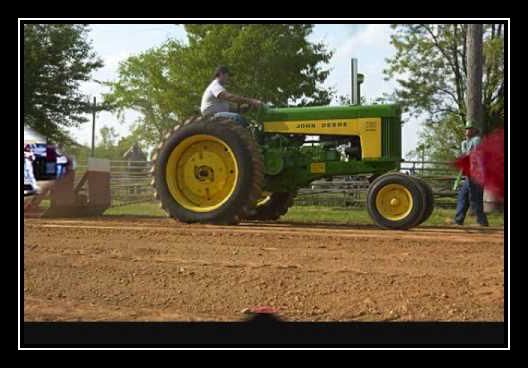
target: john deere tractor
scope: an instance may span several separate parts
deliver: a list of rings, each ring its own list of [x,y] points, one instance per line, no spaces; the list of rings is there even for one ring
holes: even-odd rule
[[[367,196],[367,209],[374,222],[380,227],[394,229],[406,229],[419,225],[429,217],[433,209],[433,195],[430,187],[422,180],[398,173],[401,157],[401,112],[397,105],[351,105],[347,106],[276,108],[262,107],[248,129],[231,120],[199,117],[193,117],[174,127],[154,154],[153,183],[162,207],[170,216],[181,221],[220,224],[235,224],[243,220],[276,220],[288,211],[298,190],[319,179],[362,174],[370,175],[371,181]],[[307,142],[318,137],[318,142]]]

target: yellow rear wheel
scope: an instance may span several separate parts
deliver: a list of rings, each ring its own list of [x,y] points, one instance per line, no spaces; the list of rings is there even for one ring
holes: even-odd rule
[[[238,175],[237,160],[229,146],[219,138],[209,135],[200,134],[186,138],[173,150],[169,157],[166,168],[166,181],[171,194],[177,202],[185,208],[197,212],[208,212],[218,208],[232,195],[237,183]]]
[[[162,208],[172,217],[185,222],[197,222],[219,224],[236,224],[251,213],[262,192],[263,172],[262,156],[250,132],[231,120],[225,119],[210,119],[194,118],[177,127],[166,137],[166,141],[160,145],[154,155],[153,185],[156,189],[156,197],[160,200]]]

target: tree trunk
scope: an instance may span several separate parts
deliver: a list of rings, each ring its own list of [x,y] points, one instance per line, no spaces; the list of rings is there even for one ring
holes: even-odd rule
[[[487,123],[483,118],[482,93],[483,56],[483,24],[468,24],[467,31],[467,116],[467,120],[475,123],[480,129],[481,134],[485,135],[488,131]]]

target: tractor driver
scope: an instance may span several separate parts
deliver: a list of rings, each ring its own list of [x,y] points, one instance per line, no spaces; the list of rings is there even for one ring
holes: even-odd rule
[[[215,78],[206,89],[202,97],[201,104],[201,110],[202,116],[207,116],[226,118],[234,121],[244,127],[248,125],[246,119],[237,112],[230,110],[229,102],[237,104],[249,104],[252,108],[257,108],[263,104],[260,100],[235,95],[228,92],[225,87],[228,83],[232,75],[227,67],[221,66],[216,69],[214,76]]]

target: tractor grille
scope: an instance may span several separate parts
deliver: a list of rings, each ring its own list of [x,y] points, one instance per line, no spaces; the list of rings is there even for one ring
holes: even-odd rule
[[[401,122],[399,118],[382,118],[382,157],[386,159],[397,160],[401,160]]]

